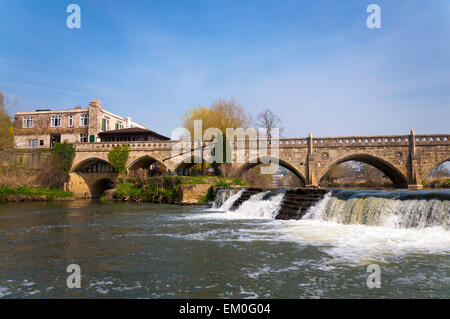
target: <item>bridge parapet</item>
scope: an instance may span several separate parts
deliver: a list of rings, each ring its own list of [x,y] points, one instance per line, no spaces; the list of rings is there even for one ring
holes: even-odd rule
[[[427,145],[450,145],[450,135],[415,135],[415,137],[416,145],[420,146]]]
[[[409,145],[410,141],[410,136],[406,135],[387,135],[383,136],[358,136],[336,137],[325,137],[313,138],[313,147],[337,147],[349,145],[354,146],[384,146],[394,146]]]
[[[357,136],[335,137],[317,137],[312,139],[313,147],[324,147],[357,146],[406,146],[410,144],[411,135],[385,135],[383,136]],[[125,142],[109,142],[87,143],[75,143],[75,147],[76,151],[108,151],[115,146],[128,145],[133,150],[170,150],[177,144],[185,149],[199,147],[198,142],[163,141],[163,142],[134,141],[132,142],[127,141]],[[415,143],[417,146],[430,145],[450,145],[450,135],[415,135]],[[280,138],[279,141],[280,148],[303,148],[308,147],[309,138]],[[251,147],[250,141],[246,139],[245,148]],[[203,147],[211,142],[203,141],[202,144]]]
[[[149,142],[147,141],[135,141],[131,142],[127,141],[128,142],[109,142],[87,143],[76,143],[74,144],[76,152],[91,152],[108,151],[112,149],[113,147],[127,145],[130,149],[134,151],[141,150],[171,150],[174,145],[180,141]],[[189,143],[185,143],[186,147],[189,147]],[[193,147],[195,143],[191,143],[191,147]]]

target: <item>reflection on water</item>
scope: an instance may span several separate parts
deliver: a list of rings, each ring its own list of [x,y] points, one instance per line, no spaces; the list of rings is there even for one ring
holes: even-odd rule
[[[139,297],[150,298],[270,298],[415,297],[450,297],[450,240],[449,231],[439,227],[416,229],[400,229],[362,225],[345,225],[323,220],[278,221],[263,212],[271,212],[280,199],[278,195],[261,202],[257,200],[242,207],[237,212],[212,211],[200,206],[179,206],[150,204],[106,203],[83,201],[47,203],[12,203],[0,205],[0,297],[9,298]],[[73,263],[80,265],[82,274],[82,289],[66,289],[66,266]],[[369,290],[366,285],[367,264],[378,263],[382,271],[382,284],[380,289]]]

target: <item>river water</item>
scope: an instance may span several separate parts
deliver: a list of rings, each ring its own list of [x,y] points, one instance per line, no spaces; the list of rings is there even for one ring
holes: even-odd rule
[[[207,298],[404,298],[450,297],[450,244],[448,191],[443,191],[437,196],[402,198],[395,194],[375,193],[329,194],[306,214],[303,220],[282,221],[274,219],[284,194],[256,194],[234,211],[229,211],[232,203],[240,195],[235,192],[221,195],[213,207],[163,205],[144,203],[105,203],[93,201],[0,204],[0,297],[7,298]],[[66,266],[77,263],[81,269],[81,289],[68,289]],[[377,264],[381,271],[381,287],[369,289],[367,266]]]

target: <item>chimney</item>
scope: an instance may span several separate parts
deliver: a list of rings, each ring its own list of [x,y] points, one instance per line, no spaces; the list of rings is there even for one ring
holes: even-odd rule
[[[95,99],[95,97],[89,104],[89,106],[100,107],[101,107],[101,103],[99,99]]]

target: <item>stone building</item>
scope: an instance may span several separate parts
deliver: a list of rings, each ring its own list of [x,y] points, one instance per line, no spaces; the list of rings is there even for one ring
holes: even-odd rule
[[[147,129],[144,125],[132,121],[130,117],[123,117],[112,113],[102,108],[100,101],[93,99],[87,108],[83,108],[80,106],[67,110],[37,110],[33,112],[19,112],[15,114],[14,135],[14,140],[15,148],[46,148],[53,147],[56,142],[65,142],[72,143],[79,142],[83,143],[100,141],[99,132],[129,128],[136,128]]]

